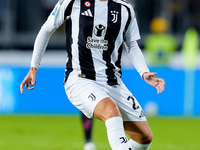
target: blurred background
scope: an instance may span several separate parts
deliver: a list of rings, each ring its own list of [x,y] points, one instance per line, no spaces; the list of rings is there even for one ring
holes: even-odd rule
[[[157,95],[156,90],[145,83],[131,64],[126,52],[124,52],[122,61],[123,71],[122,79],[133,94],[138,100],[144,109],[147,116],[160,117],[177,117],[198,118],[200,115],[200,63],[199,44],[200,19],[200,0],[129,0],[134,7],[142,39],[138,41],[149,67],[152,72],[157,72],[159,77],[165,78],[166,84],[166,88],[164,93]],[[25,90],[24,96],[20,94],[19,85],[29,70],[34,42],[38,32],[58,0],[0,0],[0,115],[31,114],[76,115],[81,114],[68,100],[62,85],[64,76],[66,56],[65,49],[65,28],[63,26],[53,34],[50,40],[40,68],[38,69],[37,83],[33,91]]]
[[[143,82],[138,75],[127,57],[126,53],[124,53],[122,63],[124,70],[123,79],[129,88],[138,99],[146,111],[153,111],[158,115],[178,115],[182,116],[187,115],[192,116],[196,116],[200,115],[200,95],[198,91],[200,86],[199,73],[200,62],[199,49],[200,11],[200,0],[133,0],[131,2],[135,10],[141,35],[141,39],[138,42],[143,52],[148,65],[151,71],[155,71],[166,80],[166,90],[163,94],[157,95],[154,88],[150,87]],[[34,41],[41,26],[44,22],[57,2],[57,0],[0,0],[0,113],[7,113],[41,112],[50,113],[79,113],[76,109],[71,106],[66,97],[62,84],[64,76],[64,72],[66,56],[65,49],[65,30],[63,26],[53,34],[50,40],[37,77],[38,83],[34,91],[25,91],[24,95],[19,94],[19,85],[28,71],[31,59]],[[127,75],[130,75],[132,82],[128,79]],[[141,85],[139,89],[136,85]],[[46,104],[48,98],[48,106]]]
[[[0,49],[22,49],[26,50],[28,49],[32,49],[33,42],[37,33],[41,26],[44,22],[57,1],[57,0],[1,0],[0,3],[0,36],[1,34],[0,43]],[[152,20],[156,17],[164,17],[168,22],[170,27],[168,32],[172,34],[177,38],[178,42],[179,50],[182,44],[183,35],[187,29],[191,27],[195,27],[199,32],[200,28],[200,23],[199,19],[200,13],[199,7],[200,3],[199,0],[141,0],[143,1],[135,0],[128,0],[133,2],[135,9],[142,38],[139,42],[142,47],[144,47],[144,37],[150,33],[150,24]],[[49,44],[49,48],[64,49],[65,47],[64,33],[59,31],[55,36],[60,37],[56,40],[52,40]],[[59,36],[56,35],[60,34]]]

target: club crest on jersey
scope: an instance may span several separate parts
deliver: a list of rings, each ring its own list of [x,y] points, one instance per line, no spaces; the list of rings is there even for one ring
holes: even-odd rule
[[[112,19],[111,21],[114,23],[116,23],[118,20],[118,16],[119,12],[115,11],[111,11]]]
[[[84,3],[86,7],[90,7],[91,5],[92,4],[88,1],[87,1]]]
[[[87,97],[90,98],[93,100],[91,101],[95,101],[96,100],[96,96],[92,93]]]

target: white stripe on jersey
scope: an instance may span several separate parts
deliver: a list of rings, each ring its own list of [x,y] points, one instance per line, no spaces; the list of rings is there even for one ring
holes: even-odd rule
[[[111,57],[113,57],[110,59],[114,61],[113,62],[114,65],[115,63],[114,62],[116,62],[118,58],[119,52],[118,54],[118,49],[119,49],[121,45],[120,41],[122,37],[123,39],[123,37],[118,36],[115,43],[115,49]],[[125,19],[123,20],[122,18],[121,21],[121,26],[120,30],[119,35],[123,35],[123,30],[121,29],[124,29],[126,24],[123,23],[124,20],[129,20],[128,19],[128,16],[125,12],[127,11],[125,7],[123,5],[122,7],[122,11],[121,9],[123,15],[124,14],[126,15],[121,16]],[[120,70],[120,67],[119,69],[115,64],[116,69],[116,70]]]
[[[121,55],[121,48],[125,31],[124,31],[131,11],[128,9],[132,9],[130,7],[126,6],[124,2],[117,0],[117,3],[110,1],[99,1],[89,2],[93,5],[88,6],[84,5],[84,0],[76,0],[73,4],[71,17],[72,23],[72,36],[73,40],[72,49],[72,68],[80,73],[86,74],[90,75],[93,71],[94,73],[92,79],[100,78],[104,78],[104,79],[108,78],[112,83],[110,84],[116,84],[116,81],[112,81],[112,80],[116,80],[116,76],[120,78],[119,72],[121,68],[119,63],[117,68],[115,64],[118,59],[122,59],[118,56]],[[92,20],[84,17],[90,17],[93,16],[93,23],[91,22]],[[81,23],[79,21],[81,17]],[[137,33],[139,31],[133,31]],[[91,55],[88,53],[90,51]],[[88,29],[88,32],[85,30]]]
[[[80,8],[79,10],[78,6],[80,2],[80,0],[75,0],[74,4],[72,8],[73,10],[71,14],[71,18],[73,18],[72,20],[72,24],[75,24],[73,25],[72,26],[73,41],[72,46],[72,62],[76,62],[74,63],[72,63],[72,68],[76,68],[76,70],[81,70],[80,69],[80,66],[78,60],[80,59],[76,59],[79,57],[78,50],[78,43],[79,27],[79,20]],[[81,72],[79,71],[79,75]]]
[[[94,18],[94,30],[99,27],[97,26],[101,24],[104,27],[108,26],[107,25],[107,19],[108,9],[98,9],[101,8],[107,8],[108,2],[106,1],[102,1],[96,0],[95,2],[95,6],[96,5],[100,6],[94,10],[95,15]],[[91,48],[92,54],[92,55],[95,59],[94,60],[94,64],[95,70],[97,70],[98,73],[102,75],[101,78],[105,78],[106,80],[105,68],[106,70],[106,63],[103,59],[103,50],[98,50],[93,48],[92,50]],[[106,30],[102,32],[103,36],[102,37],[98,37],[94,34],[96,33],[94,31],[92,37],[94,40],[95,38],[101,40],[103,40],[105,36]],[[98,60],[102,60],[102,61],[100,64]],[[104,45],[103,43],[102,45]]]

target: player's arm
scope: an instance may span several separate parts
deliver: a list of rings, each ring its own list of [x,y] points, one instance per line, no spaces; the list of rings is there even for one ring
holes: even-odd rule
[[[34,44],[34,48],[32,56],[31,65],[31,67],[28,73],[20,85],[20,90],[23,95],[24,91],[24,87],[26,84],[26,88],[30,90],[34,89],[33,85],[37,84],[36,83],[35,79],[37,74],[37,70],[40,64],[45,51],[48,44],[49,40],[51,36],[58,27],[64,22],[64,16],[62,20],[60,20],[58,15],[56,15],[54,11],[58,11],[60,5],[61,4],[57,3],[54,9],[50,15],[47,20],[43,25],[40,30],[37,36]],[[28,86],[31,85],[32,87]]]
[[[148,68],[147,66],[143,55],[142,52],[137,43],[137,40],[140,39],[139,29],[137,23],[137,22],[134,11],[130,6],[131,14],[132,18],[129,26],[125,34],[125,45],[128,52],[128,56],[129,56],[134,66],[142,78],[149,84],[157,88],[157,93],[160,93],[164,91],[165,83],[166,82],[162,79],[155,76],[158,73],[151,73]]]
[[[130,23],[125,33],[124,39],[125,45],[125,47],[132,62],[134,66],[142,78],[143,73],[145,72],[149,72],[149,70],[144,59],[142,52],[138,45],[137,40],[141,39],[140,38],[140,35],[138,26],[134,10],[133,10],[132,6],[129,7],[131,11],[130,15],[131,17]]]
[[[129,50],[128,51],[128,56],[130,57],[133,64],[136,69],[144,80],[149,84],[155,87],[156,87],[157,91],[158,94],[163,92],[165,87],[165,82],[162,78],[156,77],[156,73],[149,72],[149,70],[147,66],[143,55],[141,50],[138,45],[136,41],[132,41],[134,42],[126,43],[126,44]]]
[[[30,90],[32,90],[34,89],[33,85],[37,84],[36,83],[35,79],[37,75],[37,70],[39,66],[43,56],[46,49],[46,47],[51,36],[54,31],[53,27],[52,29],[48,28],[51,26],[49,25],[48,24],[48,20],[42,27],[37,36],[34,44],[34,48],[32,56],[31,65],[31,67],[28,73],[20,85],[20,90],[23,95],[24,91],[24,87],[26,84],[26,88]],[[31,88],[29,85],[29,83],[32,86]]]
[[[32,56],[31,65],[31,67],[28,73],[20,85],[20,90],[23,95],[24,91],[24,85],[26,85],[26,88],[30,90],[34,89],[34,87],[29,87],[29,83],[32,86],[36,84],[35,78],[36,78],[37,73],[37,69],[39,66],[45,51],[49,40],[51,36],[56,29],[49,20],[47,20],[42,27],[39,32],[37,36],[34,44],[34,48]]]

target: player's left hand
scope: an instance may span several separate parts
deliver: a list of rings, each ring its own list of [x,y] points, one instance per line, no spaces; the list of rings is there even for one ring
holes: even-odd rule
[[[149,84],[155,87],[156,87],[157,91],[157,94],[162,93],[164,91],[165,87],[165,82],[162,78],[156,77],[156,74],[158,73],[146,72],[142,75],[142,78]]]

